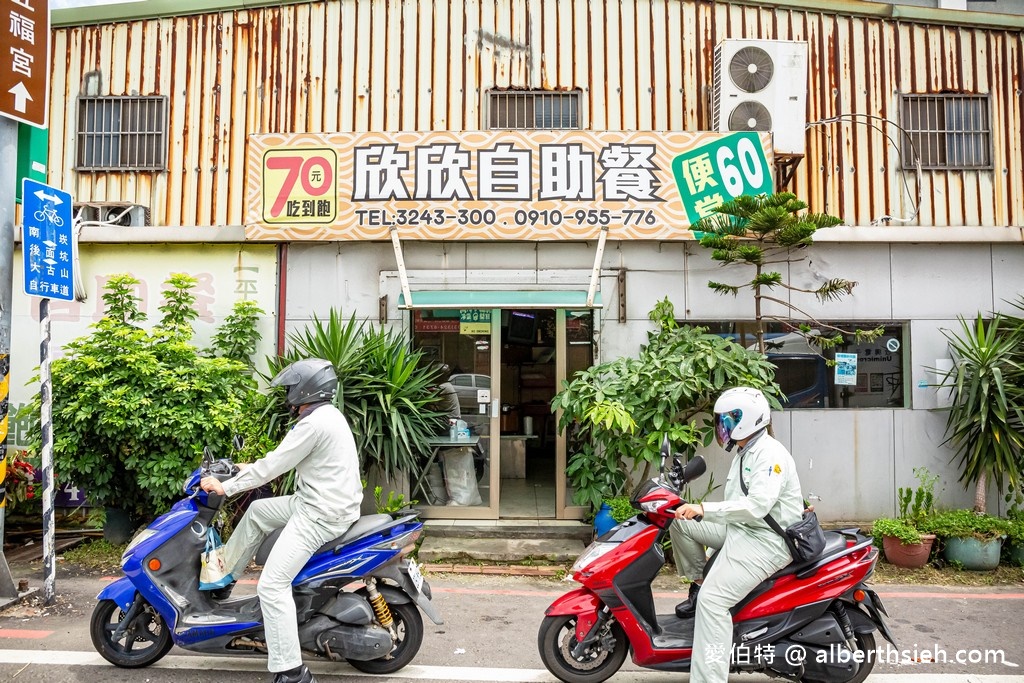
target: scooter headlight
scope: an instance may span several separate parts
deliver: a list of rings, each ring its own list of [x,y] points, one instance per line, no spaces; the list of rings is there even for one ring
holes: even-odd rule
[[[594,542],[589,546],[573,565],[570,573],[573,574],[584,569],[589,565],[614,549],[619,545],[618,543],[604,542]]]
[[[662,500],[657,500],[655,501],[648,501],[640,503],[639,507],[642,510],[649,513],[654,513],[658,512],[661,507],[666,503]]]

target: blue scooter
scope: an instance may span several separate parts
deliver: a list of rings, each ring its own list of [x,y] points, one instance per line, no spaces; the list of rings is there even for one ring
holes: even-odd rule
[[[99,593],[89,629],[95,648],[106,660],[122,668],[146,667],[160,659],[175,645],[188,650],[216,655],[265,655],[267,651],[258,596],[254,595],[216,599],[208,592],[199,590],[200,556],[205,547],[207,532],[224,498],[201,490],[199,483],[202,476],[215,476],[223,482],[238,471],[229,459],[215,461],[207,450],[201,467],[193,472],[183,488],[188,495],[135,536],[122,555],[121,566],[125,575]],[[335,661],[346,661],[358,670],[372,674],[391,674],[410,663],[420,648],[424,630],[418,607],[436,624],[444,623],[430,600],[431,592],[416,563],[408,558],[424,528],[415,511],[363,516],[346,533],[319,548],[293,581],[302,650]],[[267,556],[277,536],[268,537],[257,553],[257,561]]]

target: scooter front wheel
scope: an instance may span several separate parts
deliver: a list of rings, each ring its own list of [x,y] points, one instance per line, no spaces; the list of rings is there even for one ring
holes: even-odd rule
[[[127,613],[113,600],[101,600],[94,609],[90,625],[90,633],[94,646],[104,659],[119,667],[128,668],[145,667],[161,659],[173,646],[171,633],[163,619],[154,608],[137,595],[135,604]],[[130,615],[130,620],[118,634],[122,622]]]
[[[418,652],[423,638],[424,631],[422,618],[416,606],[411,603],[393,603],[389,605],[391,614],[394,620],[394,627],[399,639],[395,648],[387,657],[371,660],[361,660],[347,659],[348,663],[356,669],[365,673],[380,675],[394,673],[408,665]]]
[[[549,672],[565,683],[600,683],[615,674],[625,661],[629,648],[629,643],[621,626],[615,621],[608,622],[608,631],[578,659],[572,656],[572,650],[578,643],[576,636],[576,617],[564,615],[546,617],[541,624],[538,636],[538,645],[541,658]]]

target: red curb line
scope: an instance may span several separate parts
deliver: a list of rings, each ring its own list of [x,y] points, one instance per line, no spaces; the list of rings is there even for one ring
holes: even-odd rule
[[[52,635],[55,631],[49,631],[21,629],[0,628],[0,638],[13,639],[41,639]]]

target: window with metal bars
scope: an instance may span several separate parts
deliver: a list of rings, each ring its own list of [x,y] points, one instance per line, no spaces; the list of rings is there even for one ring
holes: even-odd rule
[[[580,129],[580,91],[557,92],[545,91],[490,91],[489,96],[489,129]]]
[[[119,170],[124,171],[161,171],[166,169],[167,157],[167,97],[120,96],[78,97],[77,151],[76,170],[85,171]]]
[[[992,146],[990,97],[986,95],[939,94],[918,95],[901,95],[901,125],[908,135],[903,137],[902,154],[905,167],[912,168],[916,159],[920,158],[921,168],[962,170],[992,168]]]

